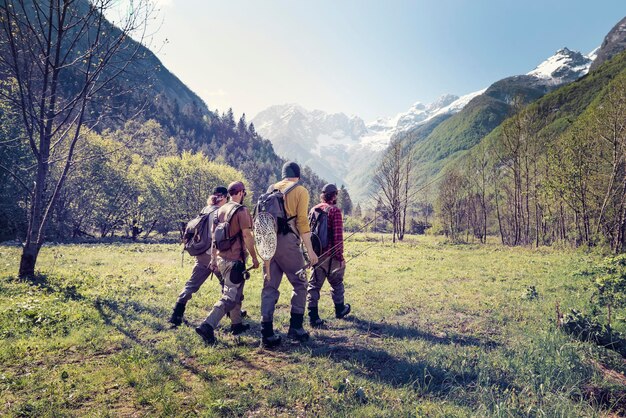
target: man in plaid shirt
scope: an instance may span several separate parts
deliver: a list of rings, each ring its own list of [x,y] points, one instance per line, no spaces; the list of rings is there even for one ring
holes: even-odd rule
[[[323,188],[320,196],[321,202],[310,210],[310,219],[317,208],[326,212],[328,217],[328,244],[322,250],[317,264],[309,281],[307,289],[307,297],[309,317],[311,326],[318,328],[323,327],[326,323],[319,317],[318,304],[320,296],[320,291],[324,282],[327,278],[331,288],[331,296],[335,305],[335,312],[336,318],[342,318],[349,314],[351,310],[350,304],[344,304],[344,286],[343,281],[345,270],[345,260],[343,254],[343,223],[341,210],[336,207],[338,190],[334,184],[326,184]]]

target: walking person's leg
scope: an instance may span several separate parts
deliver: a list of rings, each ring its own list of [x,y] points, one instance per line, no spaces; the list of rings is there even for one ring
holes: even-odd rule
[[[277,253],[276,262],[285,273],[293,288],[291,300],[290,321],[288,336],[293,339],[300,341],[307,341],[310,335],[303,329],[303,319],[306,306],[307,290],[307,282],[306,271],[302,269],[306,264],[300,244],[300,238],[293,233],[289,233],[282,237],[277,248]]]
[[[230,318],[231,322],[231,332],[235,335],[241,334],[246,331],[250,328],[250,324],[243,324],[243,311],[241,310],[242,304],[244,298],[244,294],[245,280],[239,288],[236,298],[236,303],[233,308],[228,314]]]
[[[269,273],[264,271],[264,284],[261,293],[262,339],[262,345],[267,348],[271,348],[280,344],[281,340],[280,336],[275,334],[273,328],[273,323],[275,308],[277,302],[280,295],[279,287],[282,279],[283,271],[275,260],[272,260],[269,267]]]
[[[197,256],[192,273],[188,281],[186,282],[184,287],[178,298],[171,317],[170,317],[169,322],[175,327],[176,327],[182,324],[185,310],[187,302],[191,299],[193,294],[197,292],[212,272],[209,268],[211,260],[211,255],[207,253],[204,253]]]
[[[243,289],[243,282],[233,282],[231,272],[235,262],[222,259],[218,256],[218,266],[224,280],[224,284],[221,298],[216,303],[207,317],[200,326],[196,328],[196,332],[200,335],[207,344],[211,344],[215,342],[214,331],[223,317],[234,308],[237,303],[238,297],[241,293]]]
[[[329,272],[328,279],[329,284],[331,287],[331,295],[335,308],[335,312],[336,318],[343,318],[349,314],[351,310],[351,305],[345,303],[344,298],[345,289],[344,284],[345,264],[344,266],[335,268]]]
[[[307,301],[310,326],[317,328],[324,327],[325,323],[319,316],[318,306],[320,297],[321,288],[326,280],[327,274],[328,260],[324,260],[317,265],[317,266],[313,271],[309,280],[307,288]]]

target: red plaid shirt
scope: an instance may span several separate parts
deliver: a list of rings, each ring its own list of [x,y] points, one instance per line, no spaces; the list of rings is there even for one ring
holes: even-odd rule
[[[322,256],[326,255],[326,251],[333,255],[333,258],[340,262],[344,261],[343,250],[343,223],[341,210],[335,206],[324,203],[320,203],[312,209],[319,208],[325,211],[328,206],[328,224],[330,241],[328,247],[324,248]]]

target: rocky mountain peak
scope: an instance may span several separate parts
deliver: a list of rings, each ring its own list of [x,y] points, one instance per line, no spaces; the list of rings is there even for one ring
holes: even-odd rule
[[[576,51],[573,51],[566,47],[564,47],[555,52],[556,53],[540,64],[532,71],[526,74],[543,80],[549,84],[561,84],[571,82],[579,78],[587,73],[592,62],[592,59]]]
[[[591,70],[595,69],[603,63],[609,60],[614,56],[626,49],[626,16],[618,22],[606,36],[603,41],[600,48],[597,53],[597,57],[591,66]]]

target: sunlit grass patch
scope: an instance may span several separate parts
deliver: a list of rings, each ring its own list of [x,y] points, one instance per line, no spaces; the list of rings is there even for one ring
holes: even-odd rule
[[[237,338],[229,334],[227,320],[217,332],[218,344],[207,348],[193,330],[220,295],[217,280],[208,281],[189,303],[186,315],[191,325],[172,330],[167,322],[177,295],[193,267],[193,259],[186,256],[181,267],[180,247],[166,244],[86,245],[57,245],[43,248],[39,263],[40,278],[30,283],[14,278],[19,258],[18,248],[0,247],[4,263],[0,267],[0,399],[1,416],[117,415],[314,416],[590,416],[608,414],[612,408],[601,396],[618,394],[617,382],[606,384],[606,370],[624,371],[623,362],[607,351],[573,339],[556,329],[556,302],[562,311],[588,308],[591,291],[585,270],[600,259],[599,255],[564,249],[507,248],[496,245],[452,245],[432,237],[408,237],[403,243],[377,242],[378,236],[361,234],[346,245],[347,259],[366,251],[349,262],[346,277],[346,301],[353,305],[353,315],[336,321],[327,283],[322,292],[320,315],[329,322],[327,329],[311,330],[312,340],[303,345],[286,342],[274,352],[259,348],[261,272],[255,271],[246,285],[245,309],[250,313],[251,332]],[[284,279],[274,325],[280,333],[287,333],[291,287]]]

